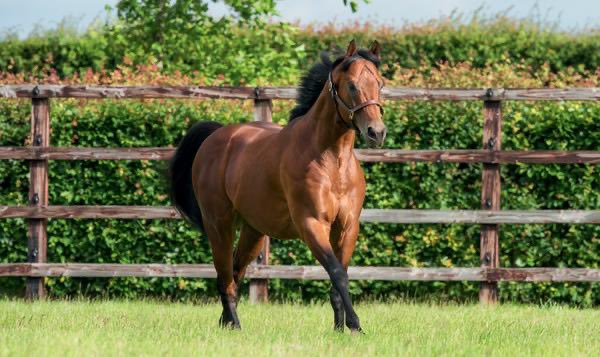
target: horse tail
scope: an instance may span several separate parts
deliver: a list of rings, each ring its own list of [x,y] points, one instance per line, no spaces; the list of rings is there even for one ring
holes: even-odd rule
[[[174,155],[170,161],[168,176],[170,183],[170,198],[177,210],[193,225],[200,230],[204,230],[201,212],[193,190],[192,177],[192,166],[197,152],[202,144],[213,132],[222,127],[221,124],[214,122],[199,122],[192,126],[181,141]]]

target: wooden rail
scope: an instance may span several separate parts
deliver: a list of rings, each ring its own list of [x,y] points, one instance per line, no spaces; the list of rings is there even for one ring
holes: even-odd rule
[[[165,98],[198,99],[206,98],[217,99],[242,99],[263,100],[267,99],[292,100],[298,95],[295,87],[224,87],[202,86],[102,86],[80,85],[39,85],[27,84],[25,85],[0,85],[0,98],[81,98],[96,99],[113,98],[117,99],[132,98]],[[384,88],[382,94],[385,100],[435,100],[448,101],[491,100],[560,101],[564,100],[591,101],[600,100],[600,88],[561,88],[524,89],[487,88],[469,89],[430,88]]]
[[[401,280],[424,281],[475,281],[486,282],[509,281],[528,281],[577,282],[600,282],[600,269],[562,268],[412,268],[390,267],[356,267],[352,266],[348,268],[349,280],[377,280],[396,281]],[[15,263],[11,264],[0,264],[0,276],[65,277],[176,277],[199,278],[216,278],[216,272],[212,264],[110,264],[58,263],[50,264]],[[263,280],[270,279],[329,280],[328,275],[321,266],[300,266],[266,265],[253,264],[248,267],[246,274],[246,278]]]
[[[385,149],[355,149],[358,160],[365,162],[382,162],[393,163],[416,162],[449,163],[477,163],[510,164],[526,163],[531,164],[600,164],[600,151],[562,151],[552,150],[512,151],[484,150],[411,150]],[[0,147],[0,160],[132,160],[168,160],[174,152],[175,148],[155,147],[133,148],[95,148],[73,147],[36,147],[32,146],[20,147]]]
[[[500,211],[478,210],[434,210],[412,209],[363,209],[360,218],[363,223],[427,224],[435,223],[442,224],[592,224],[600,224],[600,210],[504,210]],[[67,206],[0,206],[0,218],[57,219],[181,219],[179,214],[172,206],[80,206],[71,205]]]
[[[554,223],[577,224],[600,224],[600,210],[530,210],[500,210],[500,164],[600,164],[600,151],[501,151],[502,100],[547,101],[600,101],[600,88],[532,89],[503,89],[385,88],[382,96],[389,100],[406,100],[483,101],[483,148],[478,150],[356,150],[357,157],[364,162],[483,163],[481,210],[400,210],[364,209],[361,216],[361,222],[409,224],[433,223],[444,224],[481,224],[480,252],[481,263],[479,268],[407,268],[385,267],[349,267],[349,277],[354,280],[436,280],[449,281],[468,280],[481,282],[480,299],[481,303],[496,303],[498,294],[497,281],[600,281],[600,269],[544,268],[499,268],[499,224],[541,224]],[[256,87],[135,86],[27,85],[0,85],[0,98],[32,98],[31,147],[0,147],[0,159],[30,160],[30,189],[28,206],[0,206],[0,218],[25,218],[29,220],[28,263],[0,264],[0,276],[27,276],[26,293],[29,298],[43,297],[45,293],[42,277],[70,276],[75,277],[186,277],[215,278],[213,265],[115,264],[46,263],[47,236],[46,219],[69,218],[92,219],[180,219],[180,215],[171,207],[129,206],[48,206],[48,160],[168,160],[174,152],[174,148],[93,148],[49,147],[50,119],[49,98],[123,99],[128,98],[231,99],[254,100],[254,120],[271,121],[273,99],[287,100],[296,98],[296,88]],[[258,258],[248,269],[251,301],[267,301],[268,279],[328,279],[321,266],[269,266],[269,239]]]

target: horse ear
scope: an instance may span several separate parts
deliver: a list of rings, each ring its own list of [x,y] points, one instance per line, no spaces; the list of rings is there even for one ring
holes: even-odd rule
[[[356,53],[357,49],[356,43],[354,39],[349,43],[345,56],[348,57],[350,57],[354,55]]]
[[[376,56],[378,58],[380,57],[381,47],[381,46],[377,40],[375,40],[372,44],[370,50],[370,52]]]

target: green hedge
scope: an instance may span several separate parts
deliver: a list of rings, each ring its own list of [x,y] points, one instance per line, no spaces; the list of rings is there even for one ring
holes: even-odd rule
[[[97,71],[111,71],[124,66],[154,64],[168,72],[180,71],[186,74],[200,73],[201,81],[224,81],[231,84],[243,84],[251,82],[255,84],[280,84],[293,82],[297,79],[298,69],[304,61],[306,53],[303,46],[296,45],[293,37],[297,30],[285,24],[275,24],[262,27],[251,28],[234,26],[228,22],[216,22],[200,27],[193,32],[193,36],[185,32],[179,34],[179,40],[169,42],[157,49],[154,45],[149,53],[145,51],[146,43],[141,44],[130,42],[125,30],[118,26],[109,30],[91,30],[82,35],[74,35],[65,30],[52,31],[23,40],[12,37],[8,37],[0,41],[0,72],[11,73],[26,73],[38,76],[54,71],[59,77],[78,75],[84,76],[88,68]]]
[[[522,64],[528,67],[533,73],[543,70],[546,64],[551,72],[561,72],[571,67],[580,72],[595,71],[600,65],[600,31],[590,31],[589,33],[571,34],[559,32],[508,19],[501,19],[490,23],[476,21],[466,24],[458,24],[451,22],[442,22],[419,26],[412,26],[399,31],[389,29],[385,31],[375,28],[350,28],[339,31],[324,29],[298,32],[297,41],[306,45],[309,53],[337,44],[341,47],[354,37],[359,43],[368,44],[375,38],[382,43],[384,62],[390,65],[385,75],[392,78],[395,65],[406,68],[418,68],[424,65],[435,67],[442,61],[453,65],[466,62],[479,69],[499,63]]]
[[[159,45],[136,41],[124,26],[118,23],[98,29],[92,28],[82,35],[75,35],[67,29],[60,29],[33,36],[23,41],[9,36],[0,41],[0,72],[21,73],[40,73],[54,69],[60,77],[86,73],[87,69],[112,71],[124,63],[142,64],[157,63],[167,72],[179,71],[190,73],[198,71],[209,81],[221,79],[230,84],[251,83],[288,84],[295,83],[297,74],[309,66],[314,54],[336,46],[345,46],[352,37],[365,46],[375,39],[382,42],[386,76],[392,77],[397,65],[406,68],[436,67],[441,61],[453,64],[467,62],[479,68],[501,63],[524,65],[534,73],[547,70],[558,73],[572,67],[577,72],[595,71],[600,65],[600,32],[596,28],[584,33],[571,34],[542,27],[523,21],[501,18],[495,21],[475,20],[462,25],[452,21],[440,21],[418,26],[412,25],[397,30],[365,25],[333,30],[329,28],[303,29],[281,23],[256,26],[239,25],[227,20],[211,21],[178,31],[175,37]]]
[[[188,127],[197,120],[216,120],[226,123],[246,121],[251,118],[251,104],[220,101],[96,101],[52,100],[52,145],[109,147],[168,146],[178,142]],[[49,222],[49,262],[147,263],[209,263],[211,259],[207,240],[182,221],[153,220],[55,220]],[[415,163],[409,164],[377,164],[364,164],[368,183],[366,208],[478,209],[481,185],[480,165]],[[352,264],[375,266],[461,267],[478,266],[479,227],[475,225],[413,225],[363,224]],[[166,205],[168,201],[162,175],[165,163],[140,161],[52,161],[50,165],[50,203],[55,204],[101,204]],[[600,149],[599,105],[576,103],[509,103],[504,104],[504,149]],[[506,209],[599,209],[600,176],[594,165],[507,165],[502,168],[503,182],[502,207]],[[386,119],[390,131],[387,147],[420,149],[481,147],[481,103],[442,103],[404,102],[387,104]],[[501,265],[517,267],[579,267],[598,268],[600,227],[596,225],[506,225],[501,228]],[[184,299],[215,294],[214,281],[197,279],[61,279],[47,279],[51,295],[57,297],[78,295],[131,297],[154,296]],[[474,299],[477,293],[477,283],[352,282],[352,292],[360,297],[391,297]],[[600,300],[599,284],[502,284],[501,298],[505,300],[540,302],[554,301],[596,306]],[[29,129],[29,101],[0,101],[0,145],[24,145]],[[20,161],[1,161],[0,166],[0,199],[3,204],[25,204],[27,195],[27,165]],[[0,262],[26,261],[26,228],[24,220],[0,220]],[[326,299],[328,282],[271,281],[271,295],[281,299]],[[283,242],[274,240],[272,244],[273,264],[316,264],[301,241]],[[0,288],[4,294],[20,294],[23,288],[22,279],[1,279]],[[290,104],[277,102],[275,121],[285,121]]]

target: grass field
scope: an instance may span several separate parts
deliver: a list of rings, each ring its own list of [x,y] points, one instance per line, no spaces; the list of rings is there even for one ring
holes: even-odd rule
[[[216,304],[187,304],[145,301],[114,301],[96,302],[74,301],[55,301],[28,303],[20,301],[0,300],[0,355],[218,355],[222,356],[287,355],[315,356],[333,354],[356,356],[373,355],[598,355],[600,351],[600,309],[579,310],[561,307],[539,307],[506,305],[488,308],[474,305],[379,304],[361,304],[356,307],[367,335],[338,334],[332,331],[332,314],[329,305],[304,305],[282,304],[256,305],[240,304],[239,310],[243,331],[228,331],[216,327],[221,307]]]

